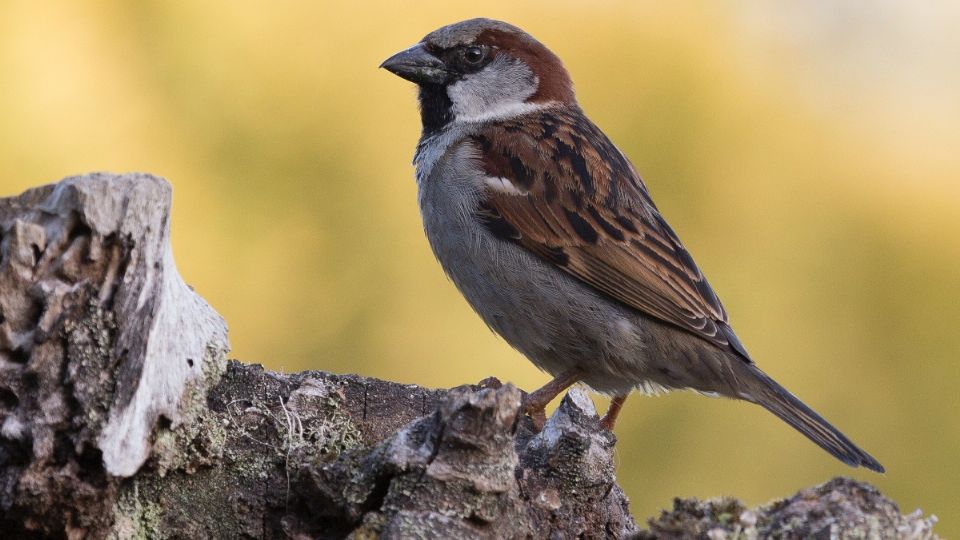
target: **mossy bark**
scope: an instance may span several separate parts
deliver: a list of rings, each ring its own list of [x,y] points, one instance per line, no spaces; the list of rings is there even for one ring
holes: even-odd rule
[[[67,179],[0,202],[0,538],[570,538],[625,538],[894,537],[929,538],[933,521],[916,514],[905,517],[873,487],[839,479],[753,511],[734,500],[682,501],[640,531],[616,482],[613,460],[615,437],[601,428],[591,400],[574,388],[539,433],[520,411],[521,391],[493,380],[449,390],[435,390],[359,377],[313,372],[282,375],[227,359],[226,326],[214,310],[183,283],[175,268],[168,241],[170,187],[153,176],[96,174]]]

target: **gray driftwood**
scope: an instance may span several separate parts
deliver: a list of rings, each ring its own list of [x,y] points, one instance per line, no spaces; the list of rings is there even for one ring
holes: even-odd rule
[[[499,538],[640,537],[645,538],[806,536],[931,538],[933,520],[916,513],[906,517],[873,487],[839,479],[753,511],[734,500],[680,501],[641,531],[629,513],[628,503],[614,476],[614,435],[600,429],[592,401],[578,389],[570,392],[541,432],[535,433],[529,420],[519,414],[521,391],[493,380],[446,391],[315,371],[285,375],[227,360],[226,326],[218,314],[187,286],[176,271],[168,242],[170,186],[150,175],[95,174],[71,178],[0,201],[0,525],[1,538],[375,538]]]

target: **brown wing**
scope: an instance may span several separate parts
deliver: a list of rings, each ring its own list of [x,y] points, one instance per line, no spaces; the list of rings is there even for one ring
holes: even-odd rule
[[[480,208],[482,220],[498,235],[518,243],[619,302],[691,332],[721,346],[730,346],[746,359],[750,358],[729,326],[726,311],[698,267],[654,205],[636,171],[617,148],[577,108],[567,107],[543,110],[534,117],[499,122],[485,127],[473,137],[485,172],[491,179]]]

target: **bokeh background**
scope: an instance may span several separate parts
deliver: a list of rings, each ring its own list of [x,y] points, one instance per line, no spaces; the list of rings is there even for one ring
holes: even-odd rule
[[[280,370],[324,369],[446,388],[494,375],[532,390],[547,378],[484,327],[439,270],[422,235],[410,162],[420,127],[412,85],[376,68],[380,61],[442,24],[480,15],[508,20],[530,31],[562,56],[573,75],[582,106],[639,167],[655,198],[723,298],[739,335],[762,367],[840,427],[888,467],[884,476],[847,469],[762,409],[685,393],[629,400],[617,429],[619,475],[639,520],[671,504],[671,496],[735,495],[757,504],[842,474],[870,480],[910,511],[918,507],[941,517],[940,534],[958,537],[960,466],[960,276],[960,8],[958,3],[837,0],[779,3],[758,0],[680,3],[633,1],[595,3],[560,1],[459,3],[455,2],[125,1],[44,2],[5,0],[0,4],[0,189],[5,195],[87,170],[150,171],[174,183],[173,243],[181,273],[229,321],[234,357]]]

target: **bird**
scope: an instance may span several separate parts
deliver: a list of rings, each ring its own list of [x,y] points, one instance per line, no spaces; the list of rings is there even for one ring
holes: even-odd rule
[[[732,329],[726,309],[683,244],[658,209],[633,164],[585,114],[577,102],[571,77],[558,56],[524,30],[502,21],[478,18],[443,26],[383,62],[380,67],[417,85],[422,131],[414,156],[418,201],[426,237],[439,264],[477,314],[497,334],[553,378],[541,388],[524,396],[523,411],[542,427],[547,403],[578,381],[613,399],[600,424],[612,431],[623,402],[632,391],[650,395],[681,389],[742,400],[762,406],[844,463],[883,473],[882,465],[758,367]]]

